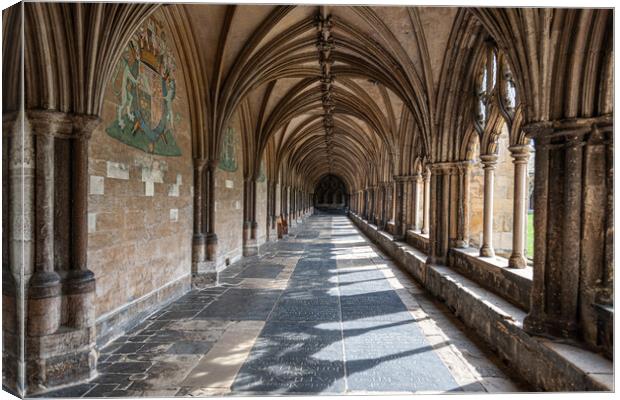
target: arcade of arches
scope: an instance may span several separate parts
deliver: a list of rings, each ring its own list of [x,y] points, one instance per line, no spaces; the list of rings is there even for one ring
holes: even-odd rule
[[[603,9],[380,7],[22,2],[3,11],[3,388],[23,396],[55,390],[56,395],[160,395],[213,393],[199,376],[218,381],[217,390],[263,392],[504,390],[613,390],[613,10]],[[291,361],[277,376],[268,363]]]

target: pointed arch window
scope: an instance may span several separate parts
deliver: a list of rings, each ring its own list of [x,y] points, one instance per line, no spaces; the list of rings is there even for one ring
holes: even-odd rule
[[[526,251],[528,214],[527,199],[528,161],[531,149],[521,132],[520,101],[515,80],[506,55],[499,51],[493,40],[489,39],[485,43],[480,65],[474,81],[474,96],[473,125],[479,136],[480,160],[484,170],[484,179],[482,235],[480,255],[486,257],[495,257],[495,247],[493,242],[494,230],[497,230],[498,254],[504,253],[508,257],[510,266],[521,268],[527,265]],[[494,204],[494,193],[499,193],[497,203]],[[511,195],[513,204],[505,202]]]

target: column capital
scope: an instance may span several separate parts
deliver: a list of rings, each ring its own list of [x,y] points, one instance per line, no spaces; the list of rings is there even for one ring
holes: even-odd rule
[[[73,117],[73,136],[78,139],[83,138],[88,140],[92,135],[92,133],[102,120],[98,117],[93,115],[78,114],[74,114]]]
[[[394,175],[393,178],[395,182],[405,182],[410,181],[414,179],[414,176],[412,175]]]
[[[196,170],[201,171],[206,167],[208,160],[203,158],[193,158],[193,163],[195,171]]]
[[[27,119],[31,126],[32,132],[36,135],[40,135],[49,136],[67,139],[89,139],[94,129],[101,122],[100,118],[94,115],[78,114],[66,113],[48,110],[26,110]]]
[[[481,162],[483,165],[484,169],[494,169],[496,164],[497,164],[498,155],[496,154],[486,154],[480,156]]]
[[[434,174],[442,175],[446,174],[453,173],[463,170],[470,167],[472,162],[468,160],[458,160],[456,161],[451,161],[437,162],[430,164],[431,170]]]
[[[219,160],[205,160],[205,165],[209,171],[213,171],[216,169],[219,162]]]
[[[531,122],[523,126],[523,130],[527,137],[536,139],[543,138],[554,138],[569,135],[576,135],[581,136],[590,132],[596,127],[599,129],[611,129],[613,125],[613,115],[607,114],[601,116],[585,118],[573,118],[548,121],[543,121]]]
[[[524,164],[528,162],[532,149],[531,145],[517,145],[509,147],[509,151],[510,151],[513,158],[513,163],[517,164],[524,163]]]

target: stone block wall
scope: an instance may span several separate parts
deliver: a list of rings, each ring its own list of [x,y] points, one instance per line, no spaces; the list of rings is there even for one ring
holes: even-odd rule
[[[256,221],[258,225],[257,230],[257,245],[259,246],[263,244],[267,241],[267,184],[266,178],[262,181],[258,181],[256,185]]]
[[[122,109],[123,60],[121,59],[108,85],[100,124],[93,132],[89,145],[88,250],[88,266],[96,276],[96,315],[100,329],[97,333],[100,337],[109,337],[112,328],[118,324],[110,322],[121,317],[125,324],[138,317],[151,307],[157,306],[187,289],[182,283],[163,298],[157,293],[170,283],[188,278],[191,268],[191,248],[193,209],[193,175],[190,124],[184,78],[180,67],[173,71],[175,90],[169,122],[172,134],[180,155],[164,155],[154,149],[150,152],[113,137],[108,131],[116,122]],[[167,43],[171,56],[179,59],[171,41]],[[157,118],[157,105],[151,103],[153,118]]]
[[[215,173],[215,231],[218,236],[218,241],[216,261],[216,268],[221,271],[225,266],[238,260],[242,257],[243,211],[243,193],[244,187],[242,143],[238,116],[234,115],[230,125],[232,129],[229,144],[231,148],[225,158],[223,153],[220,157],[220,163]],[[228,151],[223,147],[222,152]]]

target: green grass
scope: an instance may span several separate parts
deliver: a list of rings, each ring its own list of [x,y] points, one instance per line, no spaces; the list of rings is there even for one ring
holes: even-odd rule
[[[527,242],[526,244],[527,258],[533,259],[534,251],[534,216],[533,212],[528,214],[527,219]]]

